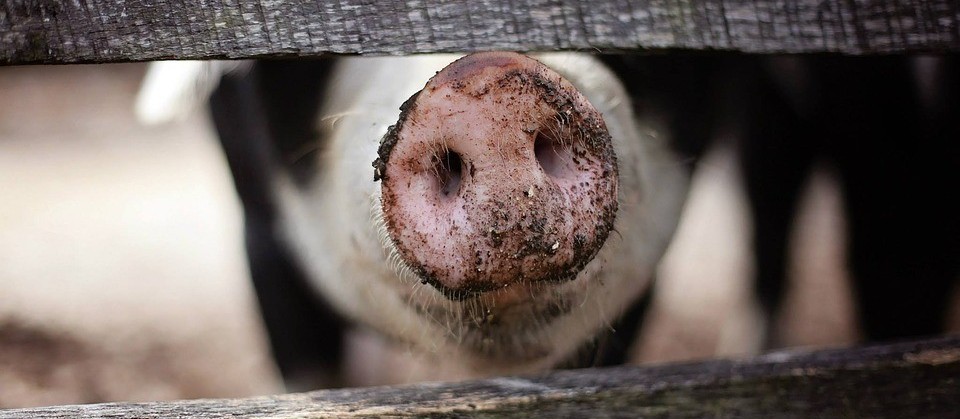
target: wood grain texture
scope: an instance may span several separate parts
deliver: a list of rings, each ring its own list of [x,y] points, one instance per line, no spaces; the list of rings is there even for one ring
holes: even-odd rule
[[[334,390],[247,399],[81,405],[0,411],[0,418],[156,418],[179,417],[210,418],[380,417],[385,416],[443,417],[458,416],[501,417],[505,415],[547,417],[751,417],[776,418],[840,417],[940,418],[955,417],[960,408],[960,336],[880,346],[812,352],[781,352],[741,361],[725,360],[646,367],[626,367],[556,372],[540,376],[503,378],[457,383],[434,383],[406,386]]]
[[[583,50],[609,52],[672,49],[739,51],[753,53],[828,52],[862,54],[960,50],[957,0],[698,0],[454,0],[450,1],[302,0],[6,0],[0,2],[0,64],[93,63],[173,59],[202,59],[310,56],[331,53],[375,55],[488,50]]]

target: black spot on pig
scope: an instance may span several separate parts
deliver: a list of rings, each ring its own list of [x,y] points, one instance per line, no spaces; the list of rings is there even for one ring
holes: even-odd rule
[[[304,186],[320,171],[315,159],[304,156],[323,148],[319,136],[314,129],[315,115],[333,64],[331,60],[303,61],[277,60],[256,63],[247,73],[225,75],[210,99],[211,113],[243,208],[245,242],[252,280],[275,359],[291,390],[336,386],[340,383],[338,376],[341,364],[344,321],[312,288],[306,275],[294,258],[286,239],[278,234],[280,227],[277,198],[273,190],[277,174],[284,171]]]

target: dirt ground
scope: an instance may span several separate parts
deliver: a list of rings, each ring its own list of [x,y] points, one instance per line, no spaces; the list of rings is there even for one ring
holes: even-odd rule
[[[145,65],[0,68],[0,249],[0,408],[120,400],[158,400],[207,397],[235,397],[280,392],[278,376],[269,360],[243,256],[240,212],[225,163],[203,111],[184,121],[160,128],[144,128],[134,122],[131,107]],[[757,349],[757,315],[748,293],[749,271],[747,240],[749,229],[732,153],[720,149],[703,163],[676,239],[660,271],[657,296],[638,356],[647,363],[749,354]],[[782,319],[790,345],[839,345],[856,341],[842,262],[843,240],[838,191],[825,173],[812,179],[796,233],[791,297]],[[954,323],[960,331],[960,310],[956,310]]]

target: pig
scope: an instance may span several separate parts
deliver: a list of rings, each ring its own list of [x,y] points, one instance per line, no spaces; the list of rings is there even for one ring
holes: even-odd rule
[[[640,321],[655,268],[677,224],[690,175],[686,160],[667,147],[671,125],[639,114],[617,76],[598,58],[581,53],[552,53],[529,56],[508,52],[485,52],[465,56],[355,57],[296,62],[264,61],[227,70],[215,89],[204,83],[180,90],[151,73],[144,88],[158,84],[169,98],[193,89],[210,94],[210,110],[243,203],[251,274],[277,361],[290,389],[382,383],[390,380],[357,381],[356,363],[345,362],[358,351],[350,334],[376,332],[382,342],[419,354],[428,369],[416,379],[463,378],[535,372],[557,367],[622,363]],[[195,80],[211,71],[209,66],[179,62]],[[150,120],[151,109],[138,109]]]
[[[775,322],[785,296],[787,240],[802,182],[814,161],[827,159],[841,176],[850,226],[848,234],[859,320],[868,341],[941,332],[949,294],[957,286],[958,207],[942,193],[957,187],[957,150],[947,138],[956,135],[957,89],[953,57],[759,57],[755,56],[539,54],[529,58],[509,53],[489,53],[467,56],[441,55],[236,63],[181,63],[181,80],[200,80],[197,84],[146,83],[176,103],[209,95],[211,112],[243,205],[250,270],[274,354],[290,389],[396,382],[370,366],[390,351],[368,349],[372,344],[418,354],[423,370],[400,380],[473,377],[539,371],[551,368],[625,363],[649,300],[653,270],[676,225],[691,169],[720,129],[736,141],[753,221],[756,269],[755,292],[765,319],[763,348],[782,345]]]

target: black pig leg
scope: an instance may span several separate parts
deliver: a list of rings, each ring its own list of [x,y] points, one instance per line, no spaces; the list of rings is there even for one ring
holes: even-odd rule
[[[739,151],[745,189],[754,226],[752,241],[754,253],[754,289],[764,316],[765,324],[763,347],[770,348],[781,345],[776,328],[777,320],[786,292],[789,237],[799,198],[817,154],[817,144],[807,124],[791,107],[783,93],[759,70],[754,85],[749,87],[748,101],[741,103],[750,110],[742,133]]]

